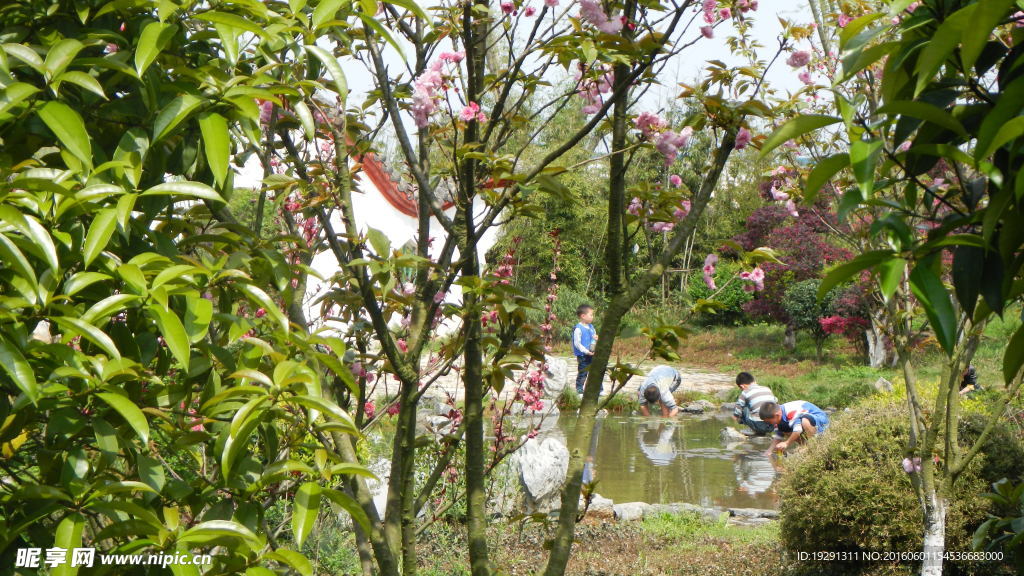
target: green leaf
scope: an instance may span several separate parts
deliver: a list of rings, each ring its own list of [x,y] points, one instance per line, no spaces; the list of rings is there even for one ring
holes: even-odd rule
[[[196,96],[189,94],[183,94],[170,102],[158,115],[154,123],[153,138],[153,144],[166,136],[202,104],[205,101]]]
[[[207,185],[199,182],[185,181],[177,181],[175,182],[167,182],[151,187],[141,194],[141,196],[166,195],[177,196],[182,196],[190,198],[206,200],[219,203],[224,203],[223,199],[214,189]]]
[[[127,423],[131,426],[144,444],[148,444],[150,429],[148,421],[145,415],[131,400],[124,396],[113,393],[100,393],[95,394],[124,418]]]
[[[199,117],[199,123],[203,139],[205,157],[218,186],[223,186],[228,173],[231,141],[227,122],[225,118],[219,114],[210,112]]]
[[[92,325],[99,325],[98,321],[106,322],[109,317],[127,308],[127,304],[140,300],[139,296],[132,294],[125,294],[114,294],[101,300],[92,306],[81,317],[82,321]]]
[[[858,185],[864,198],[871,198],[874,188],[876,161],[883,144],[883,140],[873,140],[867,141],[857,140],[850,146],[850,161]]]
[[[120,359],[120,353],[115,344],[108,335],[98,328],[76,317],[62,316],[64,317],[50,317],[53,321],[62,327],[65,331],[77,334],[89,341],[105,352],[109,357]]]
[[[0,93],[0,114],[2,114],[20,102],[32,95],[40,91],[39,88],[23,82],[15,82],[5,87]]]
[[[8,43],[2,45],[3,51],[13,57],[27,64],[40,74],[45,74],[45,68],[43,60],[35,50],[23,44]]]
[[[842,169],[849,166],[850,160],[849,154],[845,153],[841,153],[825,158],[818,162],[808,175],[804,188],[804,194],[803,203],[808,206],[813,204],[823,186]]]
[[[265,310],[268,316],[277,322],[281,330],[286,334],[290,331],[290,326],[287,318],[283,313],[278,305],[261,289],[255,286],[247,284],[240,284],[239,289],[247,295],[249,299]]]
[[[315,419],[317,411],[344,425],[349,432],[356,435],[359,432],[351,418],[347,413],[334,403],[322,398],[309,396],[295,396],[289,399],[289,402],[298,404],[311,410],[310,418]]]
[[[306,482],[296,491],[292,515],[292,521],[293,537],[297,546],[301,547],[306,538],[312,530],[319,512],[321,496],[321,489],[318,484],[311,482]]]
[[[401,7],[411,11],[416,17],[422,20],[426,23],[430,23],[432,19],[425,12],[414,0],[387,0],[387,3],[392,5]]]
[[[774,131],[766,140],[761,150],[761,157],[765,158],[770,151],[788,141],[823,127],[840,122],[840,118],[822,115],[801,115],[789,121]]]
[[[210,520],[199,524],[186,531],[177,541],[181,543],[204,540],[217,537],[234,537],[242,539],[252,544],[259,544],[260,540],[254,533],[244,526],[234,521],[222,520]]]
[[[992,140],[988,142],[984,149],[979,148],[975,150],[975,158],[979,160],[985,158],[991,157],[999,148],[1008,143],[1021,137],[1024,133],[1024,116],[1019,116],[1001,125]]]
[[[57,137],[67,150],[91,170],[92,164],[92,155],[91,142],[84,123],[80,115],[66,104],[56,101],[50,101],[37,111],[40,118]]]
[[[215,27],[221,42],[221,46],[229,63],[233,66],[236,66],[239,56],[239,38],[241,31],[233,26],[217,23]]]
[[[335,19],[336,14],[343,4],[349,3],[350,0],[320,0],[313,12],[311,24],[313,29],[317,30],[325,23]]]
[[[949,294],[939,277],[932,268],[924,263],[918,263],[910,274],[910,281],[911,289],[922,305],[931,323],[937,339],[948,355],[953,353],[956,338],[957,318]]]
[[[209,330],[213,314],[213,303],[209,300],[199,297],[194,297],[187,300],[186,307],[186,311],[183,325],[191,343],[195,344],[199,342],[205,337]]]
[[[390,239],[380,230],[373,228],[369,228],[367,232],[367,238],[376,255],[381,258],[388,258],[391,256],[390,251],[391,246]]]
[[[965,140],[970,138],[962,123],[949,113],[941,108],[923,101],[894,101],[878,109],[878,114],[898,115],[923,120],[952,131]]]
[[[31,290],[29,294],[25,294],[27,300],[34,304],[36,300],[36,294],[38,291],[38,282],[34,269],[17,245],[13,242],[5,235],[0,232],[0,264],[5,268],[10,268],[23,279],[27,282]]]
[[[973,4],[956,12],[944,21],[924,46],[918,59],[914,75],[917,79],[914,95],[918,96],[933,79],[936,73],[951,55],[959,43],[962,35],[970,23],[971,17],[978,4]]]
[[[964,29],[962,36],[962,46],[960,52],[961,61],[964,69],[969,70],[973,68],[975,63],[984,49],[995,28],[1011,13],[1016,0],[985,0],[977,3],[976,8],[970,16],[970,23]]]
[[[19,349],[5,338],[0,335],[0,366],[34,405],[39,397],[39,389],[33,370]]]
[[[882,294],[885,301],[889,300],[895,292],[903,278],[904,271],[906,266],[906,260],[899,258],[893,258],[882,262],[877,266],[879,275],[879,283]]]
[[[55,78],[63,73],[76,56],[84,47],[82,43],[72,38],[66,38],[61,40],[52,46],[47,53],[44,66],[51,79]]]
[[[85,520],[83,516],[77,513],[72,513],[65,517],[57,527],[54,542],[54,547],[65,549],[70,554],[73,549],[82,547],[82,536],[85,524]],[[49,573],[53,576],[74,576],[78,574],[79,566],[72,567],[71,562],[67,562],[54,567]]]
[[[260,423],[258,416],[262,415],[264,411],[260,410],[255,416],[247,418],[238,429],[236,434],[226,434],[221,457],[221,469],[225,477],[231,477],[234,467],[234,463],[243,450],[246,450],[248,446],[248,440],[254,430]],[[265,397],[258,400],[265,400]]]
[[[197,20],[203,20],[217,24],[222,24],[250,32],[264,38],[268,37],[267,32],[264,27],[236,14],[214,11],[194,15]]]
[[[64,284],[64,294],[70,297],[94,283],[112,279],[112,277],[106,274],[97,272],[79,272],[70,277]]]
[[[147,308],[157,325],[169,350],[187,373],[190,363],[190,347],[189,340],[182,323],[176,314],[158,305],[152,305]]]
[[[289,566],[296,571],[302,576],[313,576],[314,572],[313,567],[309,560],[303,555],[295,551],[280,548],[267,554],[265,558],[277,561]]]
[[[954,288],[958,301],[968,316],[973,317],[978,298],[980,294],[980,285],[983,277],[985,252],[984,248],[969,246],[958,246],[954,251],[952,268]]]
[[[340,104],[343,108],[347,99],[348,92],[347,79],[336,57],[324,49],[314,45],[307,45],[305,48],[308,53],[312,54],[322,62],[334,81]]]
[[[858,256],[849,262],[830,268],[822,281],[818,291],[819,300],[823,299],[832,289],[846,281],[863,270],[869,269],[890,259],[896,258],[895,252],[884,250],[866,252]]]
[[[116,210],[111,208],[100,211],[95,217],[86,236],[83,248],[83,264],[86,267],[106,248],[116,228],[116,219],[117,215]]]
[[[304,134],[307,140],[312,141],[315,136],[315,125],[313,117],[307,104],[303,101],[299,100],[292,106],[303,128]]]
[[[1003,372],[1004,382],[1008,384],[1014,380],[1024,364],[1024,326],[1020,326],[1016,331],[1011,338],[1004,353],[1003,364]]]
[[[105,100],[108,99],[102,87],[94,77],[86,73],[78,71],[68,71],[55,78],[54,83],[59,83],[68,82],[76,85],[99,96]]]
[[[150,22],[143,29],[136,48],[134,61],[137,74],[141,77],[148,68],[165,48],[177,31],[177,26],[173,24],[160,22]]]
[[[335,489],[322,489],[322,493],[332,502],[348,512],[354,521],[355,521],[365,530],[370,530],[370,521],[365,512],[353,498],[345,493]]]

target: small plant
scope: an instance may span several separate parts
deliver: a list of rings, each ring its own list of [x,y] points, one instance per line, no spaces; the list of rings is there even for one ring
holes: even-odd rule
[[[973,547],[974,551],[1002,552],[1005,558],[1013,564],[1018,573],[1024,573],[1024,483],[1014,483],[1007,480],[1002,480],[993,484],[993,491],[982,495],[993,503],[994,513],[974,532]]]

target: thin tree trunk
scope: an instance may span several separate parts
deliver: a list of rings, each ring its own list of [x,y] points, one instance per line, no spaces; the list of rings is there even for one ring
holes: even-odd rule
[[[933,488],[926,497],[925,526],[922,567],[921,576],[941,576],[943,569],[942,557],[944,552],[946,517],[948,505],[945,499],[938,494]]]

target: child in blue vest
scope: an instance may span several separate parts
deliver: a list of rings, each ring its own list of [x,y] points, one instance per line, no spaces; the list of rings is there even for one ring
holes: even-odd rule
[[[596,330],[592,323],[594,319],[594,308],[588,304],[582,304],[576,309],[579,322],[574,328],[572,334],[572,344],[573,352],[577,359],[578,367],[578,374],[576,380],[576,391],[582,395],[598,338]]]
[[[761,420],[770,424],[777,429],[771,445],[766,454],[770,456],[775,451],[783,452],[794,443],[803,443],[815,436],[826,431],[830,424],[828,416],[824,411],[812,403],[804,401],[793,401],[782,404],[774,402],[766,402],[762,404],[759,413]]]

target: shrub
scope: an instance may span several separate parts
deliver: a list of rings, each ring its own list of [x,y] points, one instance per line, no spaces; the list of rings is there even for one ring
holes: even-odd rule
[[[835,297],[835,291],[830,292],[820,301],[816,295],[821,284],[820,279],[810,279],[796,283],[788,288],[783,299],[783,307],[793,328],[799,330],[805,330],[812,334],[815,340],[817,355],[820,360],[824,340],[828,337],[821,320],[832,313],[832,302]]]
[[[1016,430],[1008,423],[999,421],[981,449],[985,456],[981,467],[980,474],[987,484],[992,484],[1005,478],[1014,483],[1024,481],[1024,446]],[[967,414],[961,421],[959,427],[960,441],[966,445],[972,445],[986,427],[987,418],[980,414]]]
[[[734,262],[722,260],[719,264],[715,275],[717,284],[722,289],[713,299],[723,306],[712,314],[708,313],[701,314],[696,320],[703,325],[722,325],[733,326],[747,322],[747,316],[743,306],[753,298],[751,293],[744,291],[743,282],[737,281],[728,282],[728,279],[738,275],[741,270],[740,266]],[[689,297],[694,302],[700,299],[711,299],[712,292],[705,283],[701,274],[692,274],[689,281]]]
[[[781,478],[780,491],[782,496],[781,533],[783,544],[791,551],[912,551],[920,549],[923,527],[920,506],[908,476],[901,465],[907,440],[907,418],[905,409],[886,404],[892,400],[880,399],[863,403],[853,410],[837,417],[830,431],[787,462],[787,468]],[[947,519],[947,550],[970,550],[970,533],[983,519],[989,506],[980,496],[987,484],[979,475],[980,461],[975,461],[960,479],[951,498]]]

